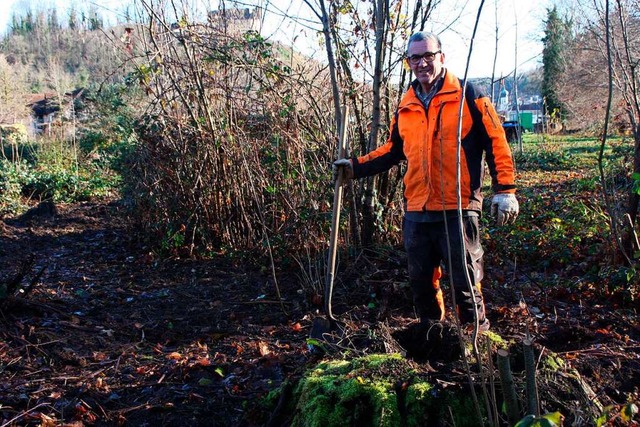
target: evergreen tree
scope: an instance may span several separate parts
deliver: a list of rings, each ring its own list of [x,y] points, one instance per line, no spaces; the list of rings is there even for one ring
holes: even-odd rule
[[[22,25],[23,27],[23,21],[22,19],[18,19],[18,17],[15,12],[13,13],[12,13],[10,30],[10,34],[22,34],[23,30]]]
[[[60,24],[58,18],[57,11],[54,7],[48,11],[48,25],[49,29],[51,32],[55,32],[59,30],[60,28]]]
[[[551,9],[547,9],[547,19],[545,22],[545,35],[542,40],[544,45],[543,50],[543,75],[541,91],[545,102],[545,113],[552,116],[564,114],[564,109],[557,91],[557,83],[564,70],[564,54],[569,41],[571,24],[568,20],[561,19],[558,13],[556,6]]]
[[[26,11],[26,16],[23,20],[22,28],[25,34],[26,33],[30,33],[34,31],[36,25],[35,24],[34,18],[33,14],[31,10]]]
[[[79,29],[77,12],[74,6],[72,4],[69,14],[68,26],[70,30],[74,31],[78,29],[78,27]]]
[[[95,6],[90,6],[88,14],[89,16],[88,23],[88,27],[90,31],[95,31],[99,30],[103,28],[103,19],[99,14]]]

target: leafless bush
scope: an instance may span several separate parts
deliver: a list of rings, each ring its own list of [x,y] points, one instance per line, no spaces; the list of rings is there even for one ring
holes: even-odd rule
[[[182,23],[172,26],[149,10],[151,23],[144,29],[145,57],[137,59],[138,65],[132,81],[146,87],[150,103],[140,123],[140,145],[130,160],[131,173],[127,178],[129,192],[134,204],[134,216],[146,234],[169,250],[188,249],[190,253],[245,248],[259,248],[268,240],[287,243],[275,247],[288,251],[320,245],[327,233],[332,185],[329,174],[335,135],[325,73],[316,63],[296,61],[296,53],[268,43],[255,32],[233,35],[208,25]]]

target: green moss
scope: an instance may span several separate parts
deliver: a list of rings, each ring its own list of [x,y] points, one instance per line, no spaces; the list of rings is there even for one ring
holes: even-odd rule
[[[377,354],[351,360],[327,361],[308,371],[307,375],[300,379],[293,393],[291,408],[295,416],[291,424],[295,426],[314,427],[325,427],[349,425],[376,426],[423,426],[436,421],[451,420],[450,410],[454,413],[455,424],[459,426],[474,426],[478,425],[473,404],[467,392],[455,387],[444,389],[436,387],[419,375],[408,361],[398,354],[387,355]],[[399,396],[397,390],[397,385],[402,383],[409,384]]]
[[[407,409],[407,426],[422,426],[434,424],[447,420],[453,425],[462,427],[466,426],[473,427],[483,424],[477,420],[477,414],[472,401],[470,394],[467,390],[456,389],[442,389],[435,387],[428,383],[424,382],[419,382],[410,386],[407,393],[406,403]]]
[[[275,407],[280,398],[280,397],[282,393],[282,389],[281,388],[277,388],[277,389],[269,391],[267,395],[262,398],[262,405],[266,407]]]
[[[498,348],[502,348],[505,349],[509,347],[510,343],[504,340],[504,338],[496,333],[490,330],[489,331],[485,331],[484,334],[487,338],[491,344],[492,344]]]
[[[315,368],[313,375],[324,375],[325,373],[338,375],[346,373],[351,369],[351,363],[345,360],[340,360],[336,361],[332,361],[322,362]]]
[[[411,385],[407,391],[406,402],[407,414],[407,420],[406,424],[408,427],[413,426],[417,426],[428,425],[429,415],[429,402],[434,396],[429,392],[433,390],[433,386],[427,383],[422,382]]]
[[[507,349],[513,345],[512,341],[505,340],[502,336],[490,330],[481,333],[478,337],[478,354],[480,357],[483,364],[486,363],[486,359],[488,352],[487,348],[491,349],[490,353],[493,354],[498,349]],[[473,342],[469,339],[465,339],[464,344],[464,353],[470,365],[474,365],[478,363],[475,350],[474,352]]]
[[[406,366],[406,362],[404,358],[399,354],[372,354],[362,358],[356,359],[352,363],[354,367],[358,366],[365,367],[369,369],[376,369],[387,365],[398,366]]]
[[[543,368],[550,370],[551,372],[555,372],[559,370],[564,370],[565,366],[564,360],[555,353],[548,353],[547,357],[543,358],[542,365],[543,363]]]
[[[326,376],[322,378],[311,378],[301,381],[300,388],[295,394],[299,396],[295,413],[297,414],[292,425],[306,426],[357,425],[394,425],[399,421],[397,415],[395,394],[389,383],[364,381],[360,378],[341,378],[334,376]]]
[[[386,376],[392,371],[399,376],[407,375],[411,370],[408,364],[400,355],[373,355],[355,359],[351,361],[329,361],[320,363],[315,369],[310,370],[307,376],[301,379],[294,393],[297,398],[296,415],[292,423],[295,426],[324,426],[359,425],[393,426],[399,424],[400,420],[393,380],[396,376]]]

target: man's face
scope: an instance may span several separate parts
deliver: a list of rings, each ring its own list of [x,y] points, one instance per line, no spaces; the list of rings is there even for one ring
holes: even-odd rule
[[[428,90],[439,77],[442,71],[444,60],[444,53],[440,52],[436,41],[431,39],[416,41],[410,43],[407,53],[407,60],[412,71],[418,80],[422,85],[423,89]]]

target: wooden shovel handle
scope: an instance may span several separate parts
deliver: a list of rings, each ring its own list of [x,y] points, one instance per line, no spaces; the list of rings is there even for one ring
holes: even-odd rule
[[[336,264],[337,246],[343,191],[343,173],[339,173],[336,179],[334,193],[332,220],[330,235],[329,252],[325,282],[325,313],[330,319],[335,320],[332,311],[332,303],[331,305]],[[338,158],[345,158],[347,150],[347,135],[346,137],[349,109],[346,103],[342,108],[342,118],[338,144]]]

